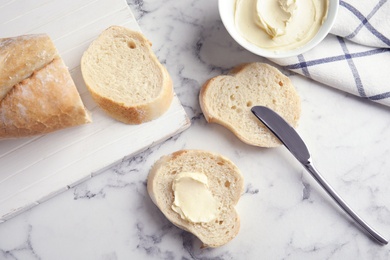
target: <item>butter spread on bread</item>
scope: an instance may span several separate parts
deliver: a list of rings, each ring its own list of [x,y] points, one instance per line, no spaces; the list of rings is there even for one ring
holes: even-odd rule
[[[173,181],[172,188],[175,197],[173,202],[172,209],[179,214],[180,214],[181,218],[195,223],[200,222],[208,222],[216,218],[218,205],[209,188],[207,176],[205,174],[198,172],[182,172],[176,175]]]
[[[82,75],[87,87],[96,103],[110,116],[122,122],[129,124],[140,124],[157,118],[167,111],[173,99],[173,90],[171,78],[164,66],[161,65],[151,48],[151,43],[140,33],[124,27],[116,26],[112,26],[105,30],[88,48],[82,57],[81,64]]]
[[[251,113],[251,107],[259,105],[269,107],[283,117],[289,124],[295,128],[297,126],[301,110],[300,98],[290,79],[273,66],[263,63],[249,63],[238,66],[231,70],[228,75],[219,75],[207,81],[200,90],[199,99],[201,108],[206,119],[209,123],[217,123],[225,127],[234,133],[239,139],[248,144],[263,147],[275,147],[281,145],[280,141]]]
[[[200,150],[181,150],[171,154],[161,157],[153,166],[148,176],[147,185],[148,192],[152,200],[165,216],[175,225],[197,236],[202,242],[204,247],[219,247],[229,242],[238,234],[240,227],[240,219],[235,207],[243,191],[243,177],[240,171],[235,164],[228,159],[218,154]],[[201,182],[205,182],[204,177],[199,177],[203,174],[207,179],[207,189],[211,194],[217,205],[216,212],[213,204],[205,206],[212,208],[211,213],[207,213],[208,217],[199,222],[189,220],[173,209],[174,202],[178,193],[173,191],[173,184],[182,176],[193,178],[195,175],[189,174],[182,175],[184,173],[201,173],[194,178],[204,179]],[[186,196],[195,196],[194,189],[188,187]],[[197,187],[203,192],[205,192],[205,187]],[[183,188],[179,193],[186,192]],[[202,183],[197,184],[201,186]]]
[[[0,138],[13,138],[37,135],[48,133],[58,130],[91,122],[91,118],[85,109],[76,87],[67,68],[62,60],[49,36],[44,34],[31,35],[0,39]]]

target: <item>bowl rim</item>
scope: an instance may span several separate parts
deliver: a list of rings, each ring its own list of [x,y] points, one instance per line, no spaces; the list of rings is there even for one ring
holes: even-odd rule
[[[232,38],[241,46],[247,50],[257,55],[268,58],[285,58],[289,57],[296,56],[303,53],[308,51],[316,46],[328,35],[336,20],[339,8],[339,0],[329,0],[329,2],[327,18],[320,28],[316,35],[312,38],[309,42],[302,46],[292,50],[280,51],[270,50],[259,47],[243,38],[237,30],[234,21],[234,14],[235,2],[238,0],[219,0],[218,5],[219,13],[223,24],[226,29]]]

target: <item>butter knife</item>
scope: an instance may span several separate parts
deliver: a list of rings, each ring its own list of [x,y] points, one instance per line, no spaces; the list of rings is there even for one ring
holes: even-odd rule
[[[284,119],[271,109],[263,106],[254,106],[251,110],[254,115],[275,135],[294,156],[320,185],[345,212],[377,242],[383,245],[389,244],[387,240],[370,226],[350,208],[347,204],[336,192],[314,166],[308,149],[304,142],[295,130]]]

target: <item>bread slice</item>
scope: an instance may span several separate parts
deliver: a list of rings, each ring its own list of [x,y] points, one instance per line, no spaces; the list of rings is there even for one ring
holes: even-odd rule
[[[67,68],[62,60],[49,36],[45,35],[29,35],[2,40],[3,48],[0,60],[0,67],[5,74],[1,74],[0,79],[1,84],[0,87],[4,96],[0,102],[0,139],[7,138],[13,138],[30,136],[49,133],[58,130],[91,122],[90,114],[85,109],[76,87]]]
[[[176,226],[190,232],[199,238],[205,247],[218,247],[224,245],[235,237],[239,231],[240,225],[239,217],[235,209],[235,207],[243,191],[243,186],[244,180],[238,168],[228,159],[220,155],[206,151],[196,150],[181,150],[171,154],[160,158],[154,165],[149,173],[147,185],[148,192],[152,200],[167,218]],[[198,172],[203,173],[207,176],[209,188],[213,196],[219,204],[217,218],[207,223],[194,223],[181,218],[179,214],[171,208],[174,200],[174,194],[172,188],[172,184],[175,176],[181,172]]]
[[[106,112],[114,118],[122,122],[130,124],[138,124],[152,120],[160,116],[169,109],[173,96],[173,92],[172,81],[166,69],[161,64],[156,57],[151,48],[151,44],[141,33],[119,26],[112,26],[104,31],[89,47],[82,57],[81,64],[82,75],[87,86],[95,102]]]
[[[227,75],[221,75],[208,80],[201,89],[199,97],[201,108],[206,119],[210,123],[217,123],[225,127],[231,131],[240,139],[244,142],[251,145],[263,147],[275,147],[281,145],[280,141],[251,113],[251,107],[259,105],[269,107],[282,116],[289,124],[295,128],[297,126],[300,115],[301,108],[299,95],[291,83],[290,79],[273,66],[263,63],[248,63],[236,67]]]

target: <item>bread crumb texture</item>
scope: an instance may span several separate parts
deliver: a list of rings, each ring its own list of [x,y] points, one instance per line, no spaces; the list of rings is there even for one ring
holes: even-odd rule
[[[173,96],[172,81],[167,71],[158,60],[151,48],[151,44],[141,33],[119,26],[112,26],[102,32],[100,36],[91,44],[83,55],[81,62],[82,75],[87,86],[97,104],[106,112],[114,118],[125,123],[133,124],[137,124],[152,120],[162,115],[170,106]]]
[[[154,165],[149,173],[147,185],[149,195],[153,201],[166,217],[175,225],[197,236],[202,242],[205,247],[218,247],[223,245],[230,241],[236,236],[239,231],[240,225],[240,220],[235,208],[243,191],[244,180],[242,175],[236,165],[226,158],[220,155],[206,151],[196,150],[181,150],[172,154],[161,157]],[[200,172],[207,176],[209,188],[218,205],[217,217],[211,221],[206,223],[202,222],[194,223],[181,218],[179,214],[172,209],[172,205],[174,201],[174,194],[172,188],[172,184],[177,174],[183,172]]]
[[[296,128],[299,120],[301,108],[299,96],[290,79],[273,66],[263,63],[251,63],[238,66],[231,71],[228,75],[221,75],[208,80],[203,86],[200,92],[199,98],[201,107],[205,117],[208,122],[222,125],[231,131],[240,139],[244,142],[251,145],[263,147],[275,147],[281,145],[278,139],[252,114],[251,109],[254,106],[265,106],[270,108],[282,116],[292,127]]]

